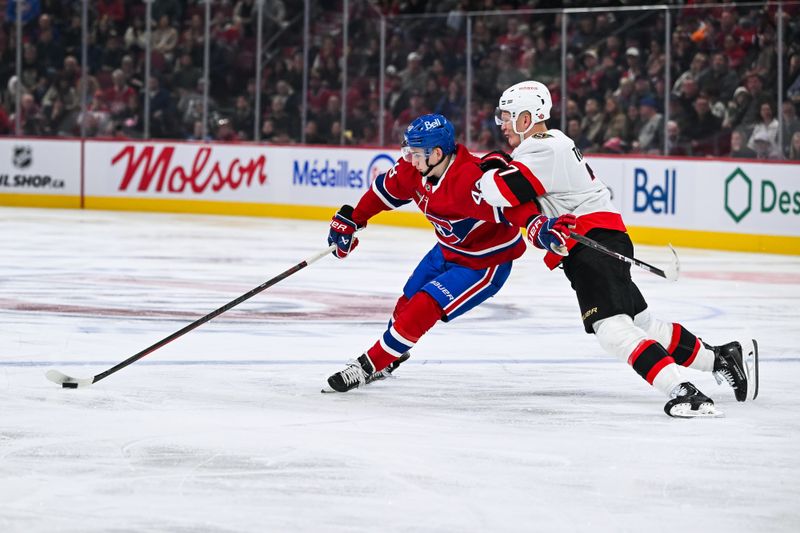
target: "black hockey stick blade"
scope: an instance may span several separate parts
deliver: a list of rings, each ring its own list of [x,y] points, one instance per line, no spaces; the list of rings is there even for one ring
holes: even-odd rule
[[[118,371],[218,316],[295,273],[337,249],[334,243],[324,250],[317,253],[226,304],[177,331],[116,365],[90,378],[75,378],[53,369],[46,371],[47,379],[66,388],[85,388]]]
[[[680,265],[677,253],[671,245],[668,246],[673,255],[670,266],[666,271],[635,258],[629,257],[609,249],[591,238],[570,231],[570,238],[591,248],[622,261],[638,267],[670,281],[677,281],[680,270]]]

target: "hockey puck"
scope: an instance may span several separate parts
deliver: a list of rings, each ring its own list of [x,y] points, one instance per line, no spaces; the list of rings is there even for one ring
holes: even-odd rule
[[[78,384],[73,382],[66,382],[62,383],[62,385],[63,388],[77,388],[78,386]]]

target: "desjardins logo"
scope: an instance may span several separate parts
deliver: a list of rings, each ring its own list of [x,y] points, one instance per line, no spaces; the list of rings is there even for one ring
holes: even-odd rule
[[[752,179],[739,167],[725,179],[725,185],[724,206],[726,211],[736,223],[740,223],[754,208],[762,215],[782,217],[800,215],[800,189],[788,190],[780,188],[787,183],[771,179],[759,179],[754,187]]]
[[[733,219],[737,224],[752,210],[752,182],[748,175],[744,173],[739,167],[730,175],[725,179],[725,187],[724,204],[725,210]]]

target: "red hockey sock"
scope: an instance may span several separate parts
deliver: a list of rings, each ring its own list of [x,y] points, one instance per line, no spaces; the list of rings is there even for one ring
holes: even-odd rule
[[[402,297],[398,302],[393,315],[394,320],[392,325],[385,331],[383,335],[366,353],[372,362],[376,371],[380,371],[413,347],[419,339],[441,319],[443,312],[439,304],[427,292],[419,291],[409,301]]]

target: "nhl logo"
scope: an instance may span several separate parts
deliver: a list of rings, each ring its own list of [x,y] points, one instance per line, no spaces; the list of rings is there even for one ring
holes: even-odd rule
[[[24,145],[20,146],[15,146],[13,152],[12,162],[15,167],[22,169],[29,167],[32,163],[32,147],[28,145]]]

